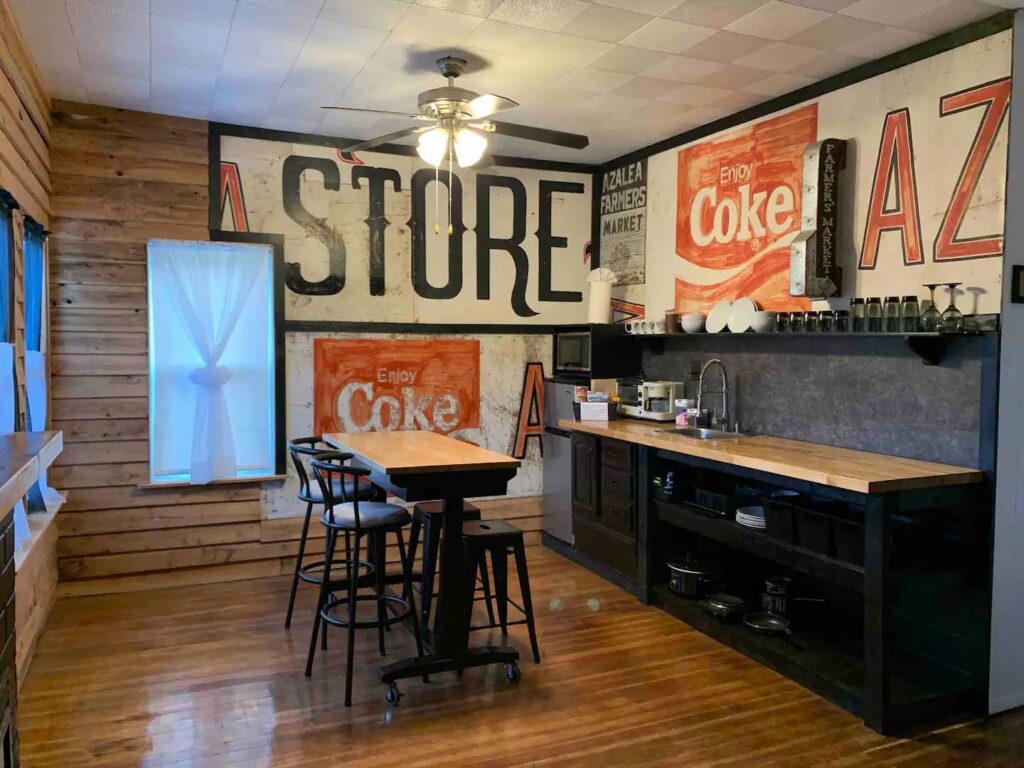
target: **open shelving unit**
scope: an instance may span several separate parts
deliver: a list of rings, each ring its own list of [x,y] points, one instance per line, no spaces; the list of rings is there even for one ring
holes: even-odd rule
[[[676,526],[796,571],[860,593],[864,592],[864,567],[831,558],[808,549],[772,538],[763,533],[743,526],[727,518],[711,514],[692,504],[653,500],[653,505],[661,522]]]
[[[942,332],[772,332],[761,333],[753,332],[740,333],[722,332],[714,334],[704,332],[691,334],[682,332],[677,333],[627,334],[639,340],[649,340],[661,345],[667,341],[683,343],[701,339],[729,340],[746,339],[769,339],[788,340],[799,339],[821,341],[840,338],[853,339],[902,339],[908,347],[912,351],[927,365],[940,365],[949,348],[957,339],[983,335],[992,331],[976,331],[972,330],[952,333]]]

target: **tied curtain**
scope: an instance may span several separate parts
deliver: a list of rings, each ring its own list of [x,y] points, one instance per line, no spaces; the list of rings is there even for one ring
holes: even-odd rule
[[[235,252],[196,249],[188,243],[171,244],[150,261],[150,282],[167,293],[170,303],[195,356],[196,367],[186,375],[196,390],[191,449],[190,484],[204,484],[214,480],[236,477],[237,457],[224,386],[232,377],[233,371],[220,363],[255,283],[263,272],[263,260],[259,257],[247,257]]]

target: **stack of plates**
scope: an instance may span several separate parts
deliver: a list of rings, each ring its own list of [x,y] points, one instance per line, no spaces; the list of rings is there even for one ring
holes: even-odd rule
[[[765,530],[764,508],[760,506],[749,506],[738,508],[736,512],[736,521],[740,524],[746,527],[759,530]]]

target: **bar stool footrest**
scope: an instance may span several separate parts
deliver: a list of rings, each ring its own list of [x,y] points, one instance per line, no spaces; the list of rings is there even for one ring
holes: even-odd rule
[[[351,624],[347,619],[341,619],[331,615],[331,611],[341,606],[347,606],[350,600],[347,596],[329,599],[320,611],[322,620],[333,626],[344,627],[353,627],[359,629],[368,629],[380,626],[390,627],[407,619],[411,614],[411,607],[408,602],[399,596],[391,595],[364,594],[356,596],[356,602],[382,602],[386,604],[402,606],[403,610],[399,613],[394,613],[382,621],[377,619],[358,620]]]
[[[310,572],[318,569],[323,570],[324,560],[317,560],[303,565],[298,572],[298,578],[306,583],[319,585],[322,580],[322,575],[316,575]],[[367,570],[358,576],[360,581],[372,575],[375,570],[373,564],[368,561],[360,560],[357,567]],[[341,572],[347,572],[350,560],[344,559],[338,559],[332,565],[332,571],[337,570]],[[333,589],[336,585],[347,585],[348,579],[344,578],[332,579],[330,583]]]

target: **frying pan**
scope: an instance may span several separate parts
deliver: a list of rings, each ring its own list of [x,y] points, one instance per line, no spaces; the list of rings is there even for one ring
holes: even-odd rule
[[[748,613],[743,620],[745,624],[759,634],[772,635],[776,636],[781,635],[792,636],[793,632],[790,628],[790,623],[786,618],[767,612],[759,612],[755,613]]]

